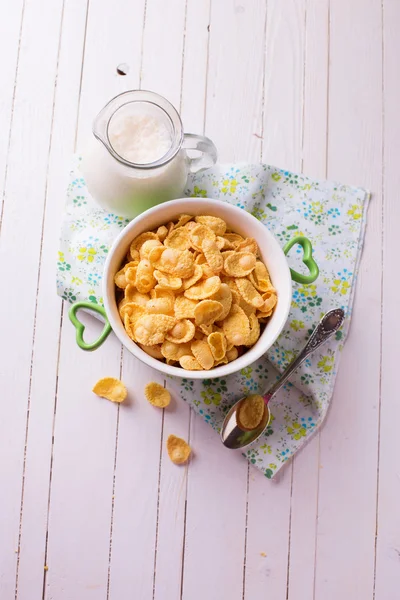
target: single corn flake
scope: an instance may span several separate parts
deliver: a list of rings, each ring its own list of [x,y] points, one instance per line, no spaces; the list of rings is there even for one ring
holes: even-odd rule
[[[236,252],[231,255],[225,258],[224,259],[224,269],[225,273],[231,276],[236,277],[244,277],[250,274],[254,268],[256,263],[256,258],[254,254],[246,252]]]
[[[263,299],[257,290],[247,278],[236,278],[235,282],[240,294],[248,304],[260,309],[263,304]]]
[[[255,394],[249,396],[243,400],[238,410],[237,419],[239,427],[245,431],[251,431],[260,425],[263,419],[265,410],[265,404],[264,399],[261,395]]]
[[[259,307],[260,312],[265,313],[271,313],[273,309],[274,309],[277,302],[277,295],[274,289],[271,290],[266,292],[262,295],[263,304]]]
[[[239,354],[238,350],[235,346],[231,347],[233,348],[227,349],[226,353],[226,357],[229,363],[230,362],[231,362],[237,358]]]
[[[226,318],[229,313],[232,303],[232,292],[229,286],[225,283],[222,283],[219,289],[210,299],[218,302],[222,304],[223,310],[222,314],[215,320],[222,321]]]
[[[180,365],[183,369],[188,370],[203,370],[202,366],[200,364],[193,355],[183,355],[179,360]]]
[[[202,224],[198,224],[190,230],[190,240],[192,245],[195,250],[202,251],[202,246],[205,240],[215,241],[216,237],[214,232],[210,228]]]
[[[94,386],[92,391],[97,395],[101,397],[105,398],[113,402],[120,403],[124,401],[127,396],[127,391],[126,387],[123,382],[116,378],[111,377],[107,377],[99,380]]]
[[[142,344],[139,344],[140,348],[147,354],[153,358],[162,360],[164,358],[162,353],[161,350],[161,345],[146,346]]]
[[[137,341],[142,344],[148,346],[159,344],[163,342],[165,338],[165,334],[175,325],[176,319],[170,316],[161,314],[152,314],[141,316],[135,323],[133,332]]]
[[[155,269],[153,274],[159,285],[161,289],[172,290],[177,290],[181,288],[182,284],[182,279],[160,271]]]
[[[147,240],[141,245],[139,253],[140,259],[148,259],[151,251],[156,247],[162,247],[162,245],[159,239],[150,239],[152,240]]]
[[[164,225],[157,228],[156,234],[160,241],[163,242],[167,236],[168,234],[168,229]]]
[[[152,263],[156,269],[175,276],[184,278],[191,277],[194,271],[194,261],[192,253],[188,250],[181,251],[174,248],[165,248],[159,259],[155,262]],[[153,258],[153,254],[151,254],[151,259]]]
[[[263,292],[273,289],[268,270],[263,262],[257,260],[254,270],[250,273],[248,277],[251,282],[258,291]]]
[[[137,267],[136,276],[136,281],[135,285],[138,291],[143,294],[148,292],[155,286],[156,282],[153,272],[153,268],[149,260],[145,259],[142,259]]]
[[[236,346],[243,345],[245,344],[250,332],[249,320],[243,310],[237,305],[233,304],[229,314],[222,324],[223,331],[227,341]]]
[[[188,289],[184,292],[184,296],[190,299],[199,300],[208,298],[212,296],[217,293],[221,286],[221,279],[217,276],[213,276],[199,282]]]
[[[225,269],[225,261],[227,258],[236,254],[235,250],[225,250],[220,252],[224,262],[224,264],[223,268],[221,272],[221,276],[228,277],[230,278],[232,276],[228,275],[228,274]]]
[[[191,449],[185,440],[174,435],[169,435],[166,444],[169,457],[173,463],[178,465],[183,464],[187,462],[189,458],[191,453]]]
[[[126,268],[125,274],[125,278],[128,285],[136,285],[137,267],[138,266],[133,266],[135,267],[130,267]]]
[[[117,272],[114,277],[114,281],[115,285],[121,289],[125,289],[128,284],[128,280],[127,282],[125,275],[126,271],[125,267],[124,267]]]
[[[172,290],[164,289],[160,288],[157,284],[150,292],[150,297],[151,299],[162,298],[168,298],[170,299],[173,304],[175,300],[174,292]]]
[[[172,230],[170,234],[166,238],[164,242],[165,247],[177,249],[183,251],[191,247],[191,243],[189,235],[189,232],[182,227],[178,227],[180,228]]]
[[[158,383],[156,382],[149,382],[145,387],[145,395],[148,402],[154,406],[161,408],[167,407],[170,403],[171,397],[170,392]]]
[[[123,310],[125,305],[129,303],[129,301],[125,296],[118,304],[118,309],[121,319],[123,320],[125,312],[125,311]]]
[[[129,262],[133,261],[137,261],[137,264],[140,260],[140,254],[138,250],[134,249],[131,252],[130,248],[127,255],[127,261]]]
[[[196,222],[191,220],[184,225],[185,231],[186,229],[189,233],[195,226],[196,228],[197,224]]]
[[[256,312],[256,307],[255,307],[247,302],[245,300],[240,294],[239,297],[237,304],[242,308],[248,318],[251,314],[255,314]]]
[[[228,360],[227,356],[225,355],[221,360],[217,361],[214,362],[214,368],[218,366],[228,364],[229,361]]]
[[[163,357],[168,360],[178,361],[181,357],[187,355],[191,355],[191,351],[190,342],[183,344],[177,344],[169,340],[165,340],[161,346],[160,350]]]
[[[137,237],[131,242],[130,249],[131,255],[133,255],[135,249],[140,251],[141,246],[143,245],[145,241],[153,239],[153,240],[157,240],[158,239],[157,235],[153,232],[144,232]]]
[[[211,350],[213,357],[215,361],[221,361],[225,357],[226,351],[226,340],[224,334],[219,332],[214,332],[209,334],[207,340],[209,346]]]
[[[220,251],[215,241],[207,240],[203,241],[203,252],[209,266],[215,275],[216,274],[220,273],[224,265],[224,261]]]
[[[244,241],[244,239],[241,235],[234,233],[225,233],[223,236],[231,245],[233,249],[236,249],[239,244]]]
[[[174,226],[175,229],[182,227],[187,224],[187,223],[193,219],[193,216],[185,214],[180,214],[177,222]]]
[[[202,266],[198,264],[194,264],[194,271],[192,276],[183,280],[183,288],[184,290],[188,289],[196,283],[203,277],[203,273]]]
[[[146,309],[149,314],[161,314],[174,315],[174,304],[173,300],[169,297],[163,297],[161,298],[155,298],[148,301],[146,305]]]
[[[221,279],[222,283],[225,283],[230,288],[232,296],[232,303],[239,303],[239,299],[240,295],[234,279],[231,277],[225,275],[221,275]]]
[[[211,369],[214,363],[214,359],[210,348],[206,340],[194,340],[191,344],[191,349],[194,356],[203,369],[207,370]]]
[[[196,305],[194,312],[195,318],[195,322],[197,326],[204,325],[210,325],[220,318],[224,310],[223,306],[220,302],[213,300],[202,300]]]
[[[129,284],[125,289],[125,298],[127,301],[136,303],[145,306],[150,298],[149,294],[144,294],[137,291],[136,287],[132,284]]]
[[[141,316],[146,315],[146,308],[141,304],[134,302],[128,302],[122,307],[120,312],[122,317],[128,316],[131,324],[132,324]]]
[[[251,253],[255,255],[259,254],[258,253],[258,246],[256,240],[253,238],[246,238],[245,240],[241,242],[237,245],[236,250],[239,252],[244,252]]]
[[[246,341],[245,345],[249,347],[253,346],[259,338],[260,336],[260,324],[258,319],[255,314],[251,314],[248,318],[249,318],[249,322],[250,328],[249,336]]]
[[[134,334],[133,325],[130,320],[130,318],[128,314],[124,313],[123,317],[122,318],[124,322],[124,327],[127,334],[133,341],[136,341]]]
[[[156,246],[151,249],[148,255],[148,258],[155,268],[157,264],[166,248],[162,245],[158,246]]]
[[[195,326],[189,319],[183,319],[185,320],[178,321],[170,331],[165,336],[166,340],[179,344],[187,343],[193,339],[195,332]]]
[[[218,217],[212,216],[199,216],[195,217],[195,222],[205,225],[213,231],[216,235],[221,236],[225,235],[226,228],[226,224],[224,220]]]
[[[194,319],[195,317],[195,309],[198,303],[197,301],[189,299],[182,295],[176,297],[174,306],[175,316],[178,319],[185,319],[183,318]]]
[[[224,237],[216,235],[216,244],[219,250],[230,250],[234,249],[233,245],[229,242]]]

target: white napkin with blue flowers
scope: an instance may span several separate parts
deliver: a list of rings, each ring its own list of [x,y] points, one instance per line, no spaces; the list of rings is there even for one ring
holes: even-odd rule
[[[271,402],[272,420],[262,438],[247,449],[244,455],[269,478],[273,477],[290,457],[299,450],[324,421],[331,399],[341,350],[349,328],[357,274],[364,235],[369,195],[364,189],[325,181],[320,181],[263,164],[220,166],[190,176],[186,196],[207,197],[223,200],[248,211],[272,231],[283,247],[294,235],[305,235],[312,241],[315,259],[320,269],[320,276],[313,285],[292,284],[294,291],[290,315],[281,335],[265,356],[246,368],[225,378],[191,380],[189,371],[184,378],[169,378],[169,386],[215,429],[219,430],[225,415],[233,403],[245,394],[263,392],[295,356],[322,315],[333,308],[343,308],[347,316],[342,330],[303,363],[291,380]],[[79,169],[80,157],[76,157],[68,185],[66,212],[63,223],[57,271],[57,287],[59,295],[66,301],[88,300],[102,305],[101,279],[106,255],[114,239],[129,221],[99,208],[89,194]],[[293,248],[288,257],[288,263],[298,271],[302,271],[301,248]]]

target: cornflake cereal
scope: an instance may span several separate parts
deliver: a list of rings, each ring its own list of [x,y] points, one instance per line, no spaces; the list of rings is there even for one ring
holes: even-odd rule
[[[161,408],[167,407],[170,403],[171,397],[170,392],[158,383],[156,382],[149,382],[145,387],[145,395],[148,402],[154,406]]]
[[[99,380],[94,386],[92,390],[95,394],[99,396],[107,399],[113,402],[120,403],[124,401],[127,396],[127,390],[123,382],[118,379],[111,377],[107,377]]]
[[[119,314],[129,337],[154,359],[189,370],[207,370],[233,361],[256,343],[276,307],[277,293],[272,284],[267,267],[262,263],[256,239],[244,237],[230,230],[223,219],[209,215],[179,215],[175,220],[161,225],[153,231],[143,232],[132,241],[124,263],[114,276]]]
[[[240,428],[246,431],[252,430],[259,426],[264,416],[265,406],[263,397],[256,394],[255,395],[251,395],[244,399],[238,410],[238,424]]]
[[[166,444],[169,457],[173,463],[178,464],[182,464],[186,463],[189,458],[191,453],[191,449],[185,440],[174,435],[169,435]]]

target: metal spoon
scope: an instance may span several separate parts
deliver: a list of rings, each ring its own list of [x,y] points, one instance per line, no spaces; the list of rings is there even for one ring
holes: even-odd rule
[[[310,354],[328,340],[342,325],[344,318],[344,311],[341,309],[335,309],[325,314],[314,330],[306,344],[299,354],[288,366],[278,379],[263,396],[265,405],[263,417],[257,427],[251,430],[245,430],[240,427],[237,419],[239,410],[246,397],[242,398],[234,404],[226,416],[221,429],[221,438],[222,442],[227,448],[234,449],[242,448],[252,443],[258,439],[264,431],[268,425],[270,420],[270,413],[268,405],[271,399],[277,392],[287,381],[292,374],[306,358]]]

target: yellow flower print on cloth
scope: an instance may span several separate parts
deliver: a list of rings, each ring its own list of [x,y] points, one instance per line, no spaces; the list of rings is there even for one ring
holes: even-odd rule
[[[222,182],[221,192],[224,194],[228,193],[234,194],[236,191],[238,183],[236,179],[232,178],[234,179],[224,179]]]
[[[77,259],[82,262],[85,261],[89,263],[93,262],[97,252],[94,248],[90,247],[88,248],[84,246],[79,248],[79,254],[77,255]]]

